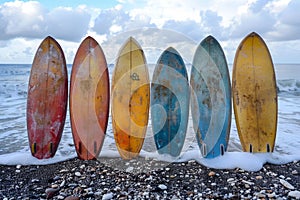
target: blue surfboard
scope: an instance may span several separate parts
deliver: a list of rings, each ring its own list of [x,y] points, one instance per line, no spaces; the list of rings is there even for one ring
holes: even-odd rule
[[[174,157],[176,157],[180,155],[186,135],[189,112],[189,85],[187,73],[185,65],[181,56],[174,48],[170,47],[163,52],[157,62],[153,75],[151,86],[151,108],[152,130],[153,130],[155,143],[159,154],[168,154]]]
[[[224,53],[221,46],[215,38],[211,36],[208,36],[200,43],[195,52],[192,65],[190,82],[191,86],[191,105],[193,125],[197,140],[203,157],[208,158],[213,158],[223,154],[227,151],[231,122],[232,111],[231,102],[231,87],[228,67]]]

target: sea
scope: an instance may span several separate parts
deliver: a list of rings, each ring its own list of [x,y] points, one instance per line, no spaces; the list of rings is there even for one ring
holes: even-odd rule
[[[170,162],[184,162],[194,160],[201,164],[211,168],[224,169],[231,169],[238,168],[250,171],[256,171],[261,169],[265,163],[279,164],[283,164],[300,160],[300,64],[275,64],[278,92],[278,120],[277,133],[274,152],[270,153],[243,153],[237,131],[235,119],[233,113],[230,132],[230,136],[228,150],[224,155],[213,159],[206,159],[202,157],[197,143],[191,121],[189,121],[185,143],[184,147],[180,156],[176,158],[169,157],[165,155],[159,155],[156,150],[151,127],[151,118],[149,118],[148,128],[145,140],[140,156],[142,157]],[[31,155],[28,140],[26,122],[26,112],[27,90],[31,67],[31,64],[0,64],[0,165],[45,165],[64,161],[77,157],[71,132],[69,112],[68,111],[64,130],[58,150],[53,158],[42,160],[37,159]],[[120,157],[116,147],[113,135],[112,125],[110,116],[105,141],[98,159],[111,158],[118,158]],[[114,65],[109,65],[110,78],[111,77]],[[72,65],[68,65],[69,77],[71,70]],[[229,65],[230,75],[233,65]],[[150,78],[153,70],[150,69]],[[189,65],[188,70],[191,70]]]

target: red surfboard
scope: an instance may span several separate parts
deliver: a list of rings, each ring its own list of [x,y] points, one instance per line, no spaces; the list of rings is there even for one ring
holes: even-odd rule
[[[105,56],[99,44],[92,37],[88,37],[80,44],[73,63],[71,76],[70,95],[70,113],[72,133],[77,154],[80,159],[88,160],[96,159],[100,153],[105,136],[108,121],[109,111],[110,92],[109,89],[109,75]]]
[[[32,155],[39,159],[45,159],[53,157],[57,150],[62,134],[65,122],[67,108],[68,88],[68,80],[66,64],[64,54],[59,44],[51,37],[49,36],[43,40],[38,49],[35,55],[31,70],[28,88],[27,107],[27,126],[29,142]]]

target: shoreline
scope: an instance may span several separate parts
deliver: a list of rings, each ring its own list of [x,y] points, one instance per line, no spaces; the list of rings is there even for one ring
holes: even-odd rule
[[[265,164],[261,170],[255,172],[247,171],[238,168],[229,170],[225,169],[214,169],[208,168],[200,164],[193,160],[181,163],[169,163],[137,157],[139,158],[127,161],[120,158],[103,158],[99,160],[87,161],[83,161],[76,158],[54,164],[44,165],[31,165],[25,166],[17,165],[0,165],[0,199],[117,199],[188,199],[289,199],[300,198],[300,160],[282,165]]]

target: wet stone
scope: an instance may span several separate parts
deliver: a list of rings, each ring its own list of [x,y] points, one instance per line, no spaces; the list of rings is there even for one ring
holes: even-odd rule
[[[47,188],[45,191],[45,192],[47,196],[47,198],[51,198],[57,194],[59,190],[59,188]]]
[[[33,183],[37,183],[41,181],[38,179],[32,179],[31,182]]]
[[[102,198],[102,200],[108,200],[113,199],[114,195],[113,193],[106,193],[108,194],[104,194]]]
[[[295,189],[293,185],[292,185],[288,182],[282,179],[280,179],[280,183],[285,187],[288,189],[293,190]]]
[[[160,184],[159,183],[158,188],[162,190],[166,190],[167,188],[167,186],[163,184]]]
[[[208,177],[209,175],[211,177],[216,175],[217,174],[213,171],[211,171],[208,173]]]
[[[81,173],[79,172],[75,172],[75,176],[80,177],[81,175]]]
[[[300,191],[296,190],[294,191],[290,191],[288,194],[288,196],[296,199],[300,199]]]
[[[298,173],[298,171],[297,170],[293,170],[291,173],[293,174],[291,175],[297,175]]]
[[[69,196],[64,199],[66,200],[79,200],[80,198],[76,196]]]

